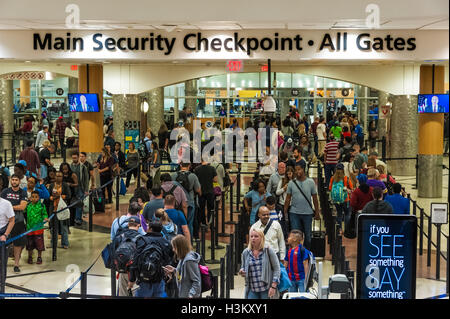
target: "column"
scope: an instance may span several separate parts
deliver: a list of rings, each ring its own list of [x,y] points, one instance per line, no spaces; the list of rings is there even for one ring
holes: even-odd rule
[[[68,82],[68,93],[78,93],[78,78],[73,77],[69,77]],[[69,112],[70,119],[73,124],[75,123],[75,119],[79,118],[78,113],[76,112]]]
[[[289,111],[289,99],[285,99],[284,97],[289,97],[291,94],[292,93],[288,90],[278,90],[279,94],[278,96],[282,99],[279,99],[280,111],[281,121],[284,121]]]
[[[367,105],[368,105],[367,99],[358,99],[361,98],[366,98],[367,96],[367,87],[359,85],[356,88],[356,93],[358,100],[358,119],[360,122],[363,128],[365,136],[368,136],[368,124],[369,126],[368,117],[368,109]]]
[[[30,103],[30,80],[20,80],[20,97],[21,95],[20,101],[21,106],[22,104],[22,103],[26,105],[28,103]],[[25,96],[26,96],[25,98],[21,98]]]
[[[114,126],[115,140],[121,143],[123,148],[125,144],[124,135],[124,121],[141,121],[141,101],[139,95],[129,94],[118,94],[112,96],[112,102],[114,106],[113,116]]]
[[[13,97],[13,81],[11,80],[0,79],[0,122],[3,126],[3,130],[4,136],[0,139],[2,140],[1,145],[3,149],[11,149],[11,144],[12,134],[14,129],[13,104],[14,106]],[[10,135],[7,138],[6,134]],[[1,155],[3,158],[3,154],[0,154]]]
[[[378,111],[379,109],[378,118],[378,125],[379,139],[381,140],[383,136],[386,137],[386,140],[389,141],[389,139],[387,135],[388,131],[389,121],[389,117],[386,119],[382,119],[380,115],[381,113],[381,106],[383,105],[387,105],[388,102],[390,102],[389,99],[390,98],[388,92],[378,91]],[[377,143],[379,156],[381,157],[382,151],[382,143]]]
[[[393,158],[414,158],[417,153],[417,145],[418,141],[417,136],[418,125],[417,120],[417,96],[413,95],[395,95],[392,99],[391,129],[389,134],[390,136],[390,144],[388,150],[388,157]],[[402,176],[408,176],[415,175],[415,160],[394,160],[392,161],[388,161],[388,169],[393,175]]]
[[[194,96],[196,97],[198,94],[197,80],[195,79],[191,80],[185,81],[185,96]],[[197,117],[197,98],[190,98],[192,99],[186,98],[185,102],[185,106],[191,108],[192,112],[194,115],[194,117]]]
[[[150,127],[152,131],[156,136],[158,132],[162,123],[164,123],[164,87],[160,87],[151,90],[148,92],[146,94],[149,106],[147,115],[147,119],[148,127]]]
[[[438,198],[442,197],[443,136],[444,116],[443,112],[438,114],[419,114],[419,141],[418,152],[419,156],[418,183],[418,196],[428,198]],[[422,65],[420,68],[420,94],[440,94],[445,93],[445,70],[443,66]]]
[[[88,65],[80,65],[78,69],[79,74],[78,83],[78,91],[81,92],[98,93],[100,106],[99,112],[93,113],[79,113],[80,126],[79,127],[79,150],[88,153],[100,153],[103,146],[103,69],[103,65],[86,64]]]

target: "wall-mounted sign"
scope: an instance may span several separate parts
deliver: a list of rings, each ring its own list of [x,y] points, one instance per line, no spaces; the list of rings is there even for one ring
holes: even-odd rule
[[[64,90],[61,88],[57,88],[56,90],[56,94],[60,96],[64,94]]]
[[[431,203],[431,215],[432,223],[435,224],[447,224],[448,222],[448,203]]]
[[[229,72],[243,72],[244,70],[244,62],[241,60],[228,60],[226,64],[226,71]]]
[[[294,96],[298,96],[299,94],[299,90],[297,89],[292,89],[291,91],[291,95]]]
[[[263,65],[260,67],[260,71],[263,72],[268,72],[268,65]]]
[[[2,75],[1,77],[6,80],[34,80],[41,79],[41,80],[45,79],[45,73],[43,72],[14,72],[16,73],[11,73]]]
[[[125,153],[127,153],[129,149],[129,145],[132,141],[133,142],[136,150],[139,149],[140,137],[140,121],[124,121],[124,141]]]
[[[391,104],[389,103],[385,104],[387,105],[381,105],[379,114],[379,118],[381,119],[385,119],[390,117]]]
[[[357,271],[357,277],[356,294],[358,299],[415,299],[416,281],[417,223],[417,217],[410,215],[382,215],[362,214],[358,216]]]

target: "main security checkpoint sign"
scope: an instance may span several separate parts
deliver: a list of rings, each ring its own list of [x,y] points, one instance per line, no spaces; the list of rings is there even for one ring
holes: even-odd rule
[[[356,294],[358,299],[415,299],[416,281],[416,261],[417,239],[417,217],[408,215],[384,215],[362,214],[358,216],[358,233],[357,278]]]

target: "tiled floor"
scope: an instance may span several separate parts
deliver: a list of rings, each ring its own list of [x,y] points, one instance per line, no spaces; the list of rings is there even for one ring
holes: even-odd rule
[[[79,276],[79,271],[84,271],[96,261],[88,275],[88,293],[110,295],[110,271],[104,268],[101,258],[97,259],[105,246],[109,241],[108,229],[113,219],[126,212],[128,200],[132,196],[128,194],[120,197],[120,210],[116,212],[114,203],[112,211],[93,215],[93,223],[100,227],[94,227],[94,232],[90,233],[87,230],[87,217],[82,228],[71,228],[70,246],[68,250],[58,249],[58,261],[51,261],[51,249],[47,249],[43,254],[44,263],[40,265],[26,265],[27,251],[22,252],[21,271],[19,276],[12,272],[13,261],[10,257],[8,264],[8,275],[6,293],[38,292],[43,293],[58,293],[67,289]],[[441,257],[441,280],[435,280],[435,250],[433,246],[431,261],[431,267],[426,266],[426,250],[421,258],[418,254],[417,273],[417,299],[427,298],[445,293],[445,262]],[[343,244],[346,248],[346,257],[350,261],[350,269],[356,269],[356,240],[343,239]],[[445,171],[444,178],[443,198],[435,199],[417,199],[418,203],[429,214],[429,203],[438,201],[447,202],[448,171]],[[230,298],[244,298],[244,281],[242,277],[235,276],[234,288],[230,293]],[[413,198],[417,198],[417,191],[411,188],[415,181],[414,176],[396,177],[395,179],[404,185]],[[324,269],[324,280],[322,285],[327,285],[328,277],[333,274],[334,268],[331,263],[328,254],[323,261]],[[245,175],[241,187],[242,197],[248,190],[252,175]],[[254,171],[255,167],[251,164],[244,164],[242,171]],[[215,250],[217,260],[223,257],[226,249]],[[229,220],[229,198],[226,202],[226,213],[225,220]],[[225,231],[230,234],[234,229],[232,225],[225,225]],[[227,237],[220,237],[220,241],[224,247],[228,241]],[[45,234],[46,245],[49,246],[50,240],[48,230]],[[78,293],[80,288],[79,282],[71,292]],[[219,213],[219,232],[222,226],[222,220],[221,213]],[[207,249],[205,259],[210,259],[211,250]],[[442,228],[444,233],[448,235],[448,225]],[[205,246],[209,246],[210,233],[206,235],[207,242]],[[219,264],[209,265],[213,269],[218,268]],[[443,248],[445,255],[447,247],[443,241]],[[448,157],[443,160],[448,167]],[[313,169],[310,174],[313,178],[315,174]],[[133,191],[134,187],[130,187],[129,194]],[[330,299],[339,297],[331,295]],[[424,244],[425,250],[427,243],[425,239]],[[233,220],[237,220],[236,213]]]

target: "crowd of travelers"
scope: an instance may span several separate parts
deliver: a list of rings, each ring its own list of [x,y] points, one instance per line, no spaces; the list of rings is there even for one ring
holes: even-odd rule
[[[35,140],[27,140],[12,173],[0,164],[0,241],[16,236],[30,229],[36,230],[13,242],[14,272],[19,273],[21,253],[25,246],[28,252],[28,263],[33,264],[33,251],[38,250],[37,264],[42,264],[42,253],[45,249],[43,225],[56,210],[76,202],[65,217],[58,219],[58,232],[61,237],[61,247],[68,250],[70,226],[78,227],[83,224],[86,202],[81,199],[94,189],[95,211],[106,211],[114,196],[113,181],[117,175],[127,171],[123,187],[129,190],[133,176],[135,188],[126,214],[115,219],[111,224],[110,266],[119,271],[118,292],[120,296],[199,298],[205,289],[202,279],[209,274],[204,267],[204,258],[192,249],[192,242],[199,238],[201,226],[209,226],[220,205],[221,196],[230,186],[230,166],[216,156],[210,163],[204,160],[198,164],[183,162],[173,163],[171,173],[163,171],[161,165],[173,144],[166,124],[162,124],[158,132],[147,130],[141,146],[130,142],[124,152],[120,142],[115,140],[112,119],[106,119],[104,129],[104,146],[100,155],[94,163],[89,162],[87,154],[77,150],[78,125],[73,126],[59,118],[56,123],[54,135],[44,123]],[[249,190],[245,195],[241,206],[249,224],[248,247],[243,252],[239,274],[245,277],[245,299],[278,298],[282,289],[297,292],[305,291],[305,276],[308,271],[308,260],[314,257],[311,252],[312,219],[321,219],[317,182],[310,177],[311,166],[320,162],[324,167],[325,182],[336,210],[337,222],[345,225],[345,232],[351,229],[356,215],[360,213],[382,214],[409,214],[409,202],[401,185],[388,174],[386,164],[380,160],[375,149],[377,134],[375,121],[369,124],[367,139],[359,121],[344,107],[326,121],[325,117],[317,117],[312,124],[293,107],[285,119],[268,116],[247,122],[247,127],[262,128],[278,128],[278,155],[267,162],[259,164]],[[62,162],[57,170],[51,155],[63,145],[71,147],[70,162]],[[233,123],[226,125],[222,132],[227,135],[240,126],[234,118]],[[288,278],[288,290],[281,286]],[[106,185],[101,191],[97,191],[99,185]]]

